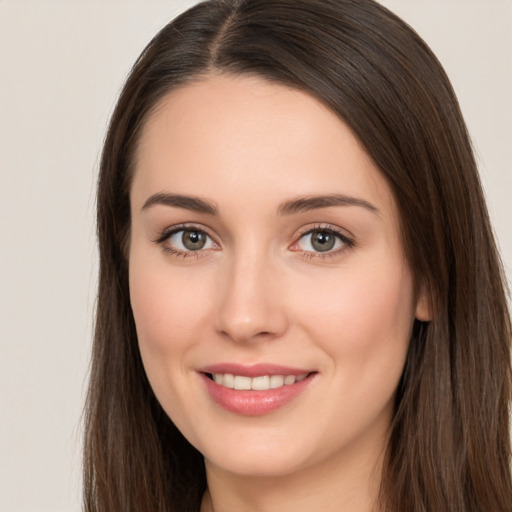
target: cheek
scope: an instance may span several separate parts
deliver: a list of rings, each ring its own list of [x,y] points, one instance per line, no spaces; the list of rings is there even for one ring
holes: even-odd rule
[[[302,295],[303,299],[300,309],[308,314],[302,317],[308,319],[309,335],[319,343],[330,356],[334,365],[343,367],[342,375],[357,376],[359,381],[365,374],[370,379],[390,371],[399,378],[407,350],[414,318],[413,291],[413,280],[407,267],[394,263],[385,266],[384,262],[380,265],[346,269],[337,277],[332,278],[322,286],[311,287]],[[329,300],[325,299],[325,289],[329,290]]]
[[[204,331],[206,301],[201,299],[208,295],[196,289],[199,281],[187,278],[186,272],[176,272],[160,254],[156,256],[135,250],[131,252],[129,280],[131,304],[135,322],[142,361],[148,378],[157,397],[168,414],[173,417],[183,406],[181,399],[184,383],[189,376],[190,369],[189,354],[200,341],[198,334]]]
[[[187,392],[190,375],[190,354],[201,341],[198,333],[204,332],[206,301],[199,300],[207,294],[198,293],[191,281],[174,272],[169,265],[154,258],[141,258],[133,254],[130,263],[130,297],[137,333],[140,353],[145,371],[154,393],[165,411],[177,425],[187,426],[197,407],[191,394]]]
[[[314,406],[313,416],[327,418],[324,435],[331,445],[337,446],[362,432],[377,432],[381,427],[385,432],[393,415],[395,393],[403,371],[414,317],[413,298],[413,283],[409,272],[401,266],[358,270],[353,268],[340,279],[338,286],[330,286],[329,301],[321,300],[321,294],[312,290],[303,296],[304,317],[308,319],[308,335],[329,356],[324,371],[332,397],[337,406],[333,408],[331,402],[319,402]],[[338,427],[332,429],[332,425],[345,425],[341,435]]]
[[[170,349],[177,350],[197,333],[204,311],[205,302],[201,300],[205,295],[204,291],[195,290],[193,282],[174,274],[167,265],[146,263],[139,265],[137,259],[133,258],[130,263],[130,298],[140,344],[152,349],[162,351]]]

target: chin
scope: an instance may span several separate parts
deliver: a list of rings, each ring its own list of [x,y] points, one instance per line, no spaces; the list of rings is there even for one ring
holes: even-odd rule
[[[280,453],[259,453],[255,457],[253,453],[243,454],[224,453],[223,456],[207,459],[207,463],[220,469],[225,472],[245,477],[260,478],[271,478],[284,477],[292,474],[304,468],[306,462],[297,457],[287,457]]]
[[[222,440],[218,437],[212,436],[212,439],[218,439],[214,446],[198,446],[199,451],[203,453],[207,463],[229,473],[249,477],[278,477],[290,475],[316,462],[318,455],[318,450],[307,442],[307,437],[303,436],[294,438],[289,433],[287,428],[288,434],[279,432],[272,433],[260,431],[258,435],[246,433],[246,435],[230,436],[231,442],[229,439]],[[236,443],[231,440],[236,439]]]

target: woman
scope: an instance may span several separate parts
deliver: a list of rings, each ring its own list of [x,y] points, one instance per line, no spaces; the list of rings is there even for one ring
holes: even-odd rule
[[[426,44],[399,19],[371,0],[212,0],[195,6],[162,29],[136,62],[121,94],[105,141],[98,190],[98,226],[100,246],[100,283],[90,389],[87,403],[84,468],[86,510],[207,511],[245,510],[450,511],[512,511],[508,409],[510,396],[510,327],[501,269],[467,133],[450,83]]]

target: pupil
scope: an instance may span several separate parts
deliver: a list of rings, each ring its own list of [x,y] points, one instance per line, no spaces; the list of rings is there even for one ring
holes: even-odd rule
[[[330,250],[334,247],[335,243],[335,237],[331,234],[326,232],[318,231],[313,233],[312,240],[312,246],[319,252],[325,252]]]
[[[203,248],[206,242],[205,234],[198,231],[184,231],[182,238],[182,242],[185,247],[190,250],[199,250]]]

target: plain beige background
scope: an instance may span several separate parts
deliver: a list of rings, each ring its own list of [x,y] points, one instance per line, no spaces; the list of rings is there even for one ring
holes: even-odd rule
[[[0,0],[0,463],[0,512],[74,512],[80,510],[80,421],[89,355],[97,271],[94,226],[95,180],[102,137],[120,87],[132,63],[153,34],[180,11],[196,2],[183,0]],[[510,198],[512,194],[512,0],[380,0],[411,24],[423,36],[444,64],[458,94],[475,146],[489,205],[508,275],[512,276],[512,208]]]

